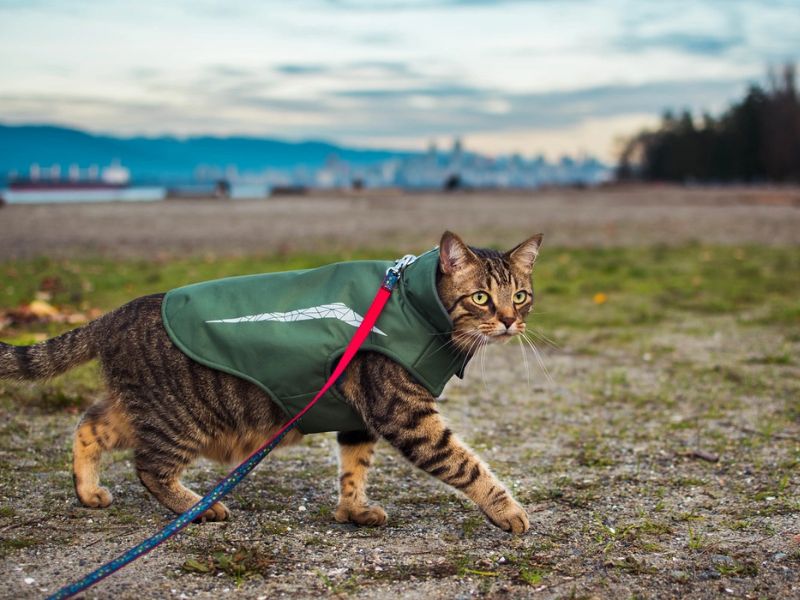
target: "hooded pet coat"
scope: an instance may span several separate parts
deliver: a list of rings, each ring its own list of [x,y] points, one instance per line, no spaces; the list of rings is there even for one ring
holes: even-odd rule
[[[291,417],[298,413],[325,383],[368,309],[387,270],[393,263],[389,261],[355,261],[334,264],[314,269],[228,278],[181,287],[166,293],[162,307],[163,322],[170,337],[177,347],[194,360],[204,365],[245,379],[260,387]],[[453,326],[438,296],[436,285],[438,252],[434,250],[423,255],[404,269],[399,282],[361,350],[380,352],[405,367],[416,380],[437,397],[453,375],[462,376],[467,357],[448,344]],[[303,418],[298,428],[305,433],[360,430],[366,427],[335,386]]]

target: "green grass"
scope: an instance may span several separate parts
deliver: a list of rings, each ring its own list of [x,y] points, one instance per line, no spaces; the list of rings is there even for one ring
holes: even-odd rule
[[[600,326],[631,326],[659,322],[682,312],[706,314],[736,314],[745,319],[776,321],[797,325],[800,309],[797,294],[800,289],[800,279],[789,275],[800,271],[800,250],[793,248],[752,247],[737,249],[691,245],[679,248],[656,247],[636,249],[553,250],[548,256],[544,251],[536,268],[536,279],[541,282],[537,289],[542,315],[537,321],[561,327],[592,328]],[[601,304],[594,303],[595,294],[605,294],[608,300]],[[764,309],[764,315],[751,315],[746,312],[756,308]]]
[[[725,313],[740,314],[745,319],[776,321],[797,325],[800,318],[800,278],[789,276],[800,271],[800,251],[796,248],[747,247],[738,249],[692,245],[678,248],[545,249],[535,268],[537,304],[533,321],[545,327],[573,327],[583,329],[605,326],[627,326],[658,322],[678,312],[713,314]],[[31,301],[38,290],[45,289],[53,294],[53,303],[78,311],[93,307],[109,310],[137,296],[168,290],[188,283],[235,275],[312,267],[336,261],[391,257],[397,252],[374,250],[347,253],[275,255],[241,258],[199,258],[162,261],[90,259],[73,260],[40,258],[32,260],[0,263],[0,307],[12,307]],[[764,359],[781,365],[787,359],[780,355]],[[604,294],[608,299],[602,304],[594,303],[596,294]],[[757,315],[747,312],[758,308],[762,309]]]
[[[544,346],[543,335],[559,344],[570,342],[578,351],[593,354],[612,345],[631,345],[641,339],[642,329],[663,322],[680,324],[686,315],[727,314],[744,323],[781,325],[787,344],[800,337],[800,278],[788,276],[800,271],[800,251],[796,248],[749,247],[735,248],[692,245],[677,248],[545,249],[535,269],[536,306],[529,322],[531,335]],[[301,254],[215,259],[204,257],[169,260],[39,259],[0,263],[0,312],[30,302],[43,290],[51,296],[51,303],[67,312],[108,311],[138,296],[164,291],[193,282],[235,275],[312,267],[343,260],[385,258],[397,254],[389,249],[325,254]],[[0,396],[55,410],[74,410],[89,403],[97,392],[98,370],[91,364],[40,387],[0,382]],[[0,335],[8,343],[25,344],[63,332],[75,325],[34,323],[7,327]],[[623,370],[612,372],[600,393],[607,400],[636,400]],[[755,389],[763,384],[737,367],[717,366],[718,372],[698,375],[739,379],[739,384]],[[751,359],[752,364],[780,368],[794,364],[787,347]],[[576,458],[582,465],[602,467],[612,460],[600,448],[583,447]],[[674,349],[644,346],[641,354],[657,358]]]
[[[41,542],[41,540],[27,537],[22,537],[20,538],[0,538],[0,558],[5,558],[16,551],[33,546]]]

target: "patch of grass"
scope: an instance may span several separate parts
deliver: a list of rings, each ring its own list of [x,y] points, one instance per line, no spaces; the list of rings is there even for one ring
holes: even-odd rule
[[[578,484],[570,478],[565,476],[558,479],[554,484],[543,489],[536,489],[528,492],[520,497],[525,502],[536,502],[549,501],[556,502],[576,508],[583,509],[588,507],[597,497],[597,493],[589,486],[582,484]]]
[[[788,351],[771,354],[767,354],[751,358],[746,361],[748,364],[767,365],[790,365],[794,363],[792,356]]]
[[[316,574],[327,590],[332,596],[343,595],[349,595],[355,593],[358,588],[358,581],[356,576],[352,575],[346,579],[337,582],[321,571],[317,570]]]
[[[245,580],[257,576],[262,576],[275,561],[273,557],[265,555],[256,548],[236,550],[232,552],[221,550],[214,552],[210,555],[186,560],[181,567],[184,572],[209,575],[226,574],[234,580],[237,586],[241,586]]]
[[[606,563],[606,566],[638,575],[648,574],[652,574],[656,572],[655,568],[649,565],[643,560],[638,560],[634,557],[629,555],[620,560],[613,560]]]
[[[596,525],[595,529],[594,540],[601,545],[604,553],[609,552],[613,547],[634,545],[647,552],[658,552],[661,547],[649,538],[658,537],[672,533],[672,527],[665,523],[645,517],[639,522],[615,524],[609,524],[606,520],[596,516],[595,521]]]
[[[595,468],[612,466],[615,463],[609,455],[609,449],[602,445],[589,442],[582,443],[576,455],[576,460],[579,465],[590,468]]]
[[[464,538],[468,539],[472,538],[477,531],[485,525],[485,519],[476,515],[469,515],[462,521],[462,530]]]
[[[549,260],[540,260],[536,268],[537,296],[540,300],[531,322],[547,329],[550,325],[588,331],[658,323],[676,311],[703,314],[738,313],[749,308],[762,307],[760,321],[797,324],[800,320],[800,281],[784,274],[800,271],[800,255],[792,248],[757,246],[746,248],[742,259],[732,256],[728,249],[689,245],[682,247],[564,249],[550,250]],[[78,259],[41,258],[1,263],[0,308],[17,306],[31,301],[39,290],[45,288],[52,294],[52,303],[76,311],[98,308],[105,311],[120,305],[137,296],[165,291],[189,283],[236,275],[307,268],[344,260],[386,258],[397,254],[392,250],[374,249],[354,252],[341,251],[323,254],[279,254],[233,258],[184,258],[169,260],[111,260],[103,257]],[[55,326],[46,332],[52,334],[69,326]]]
[[[521,567],[519,573],[519,579],[528,585],[533,586],[540,585],[548,573],[545,569]]]
[[[754,577],[758,575],[758,565],[754,562],[738,562],[734,561],[733,563],[717,563],[714,566],[718,573],[723,576],[746,577]]]
[[[672,248],[563,250],[553,259],[539,261],[536,275],[543,283],[539,289],[542,314],[536,321],[581,329],[658,323],[674,312],[701,314],[740,313],[744,308],[767,307],[760,319],[764,322],[797,323],[800,318],[800,305],[796,300],[800,283],[784,274],[800,270],[800,255],[792,248],[748,247],[738,259],[729,249],[691,245],[680,248]],[[596,293],[606,293],[606,301],[599,304],[593,301]],[[546,301],[550,293],[556,301],[551,304]]]
[[[696,551],[701,550],[708,546],[708,540],[707,536],[691,527],[688,530],[687,546],[690,550],[694,550]]]
[[[319,536],[310,536],[304,539],[303,544],[307,547],[317,547],[330,546],[331,542],[326,541],[325,539]]]
[[[430,565],[416,563],[412,564],[402,564],[382,567],[380,571],[376,570],[370,570],[365,573],[371,580],[378,581],[388,581],[392,582],[396,581],[405,582],[412,578],[425,579],[441,579],[454,576],[459,574],[459,569],[457,565],[451,562],[447,561],[446,562]]]
[[[5,558],[17,550],[33,546],[41,542],[40,540],[28,537],[20,537],[18,538],[0,538],[0,558]]]
[[[701,515],[691,512],[684,512],[678,514],[673,517],[676,521],[683,522],[703,521],[705,517]]]

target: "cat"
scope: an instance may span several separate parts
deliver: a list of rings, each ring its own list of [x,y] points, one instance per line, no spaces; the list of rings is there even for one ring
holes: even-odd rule
[[[108,389],[105,399],[89,407],[76,428],[73,443],[73,480],[78,500],[87,507],[106,508],[113,502],[111,492],[100,485],[98,468],[102,452],[132,447],[139,479],[161,504],[178,514],[187,511],[200,497],[180,483],[180,474],[200,455],[226,463],[244,459],[290,418],[260,388],[245,379],[203,366],[178,349],[166,333],[161,311],[164,293],[140,297],[80,328],[32,346],[14,346],[0,343],[0,377],[32,380],[52,377],[93,358],[99,358]],[[493,525],[517,535],[530,527],[526,512],[479,458],[453,434],[440,415],[433,395],[403,367],[381,352],[359,352],[338,383],[340,392],[366,425],[364,430],[337,433],[340,457],[339,497],[334,520],[368,526],[382,526],[388,521],[385,510],[367,499],[366,482],[376,443],[382,437],[418,467],[471,498]],[[469,247],[460,237],[448,231],[443,234],[436,257],[436,291],[453,327],[450,342],[468,357],[482,344],[503,341],[524,332],[533,301],[531,274],[543,237],[539,233],[507,252]],[[229,518],[229,508],[217,501],[198,521],[219,521]],[[280,445],[296,443],[303,435],[293,429]]]

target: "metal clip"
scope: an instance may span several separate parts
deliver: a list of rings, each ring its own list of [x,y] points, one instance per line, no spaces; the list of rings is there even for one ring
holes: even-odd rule
[[[383,287],[391,292],[399,279],[402,272],[405,268],[417,260],[417,256],[409,254],[395,261],[394,265],[388,268],[383,283]]]

